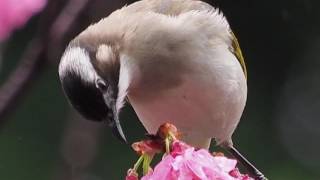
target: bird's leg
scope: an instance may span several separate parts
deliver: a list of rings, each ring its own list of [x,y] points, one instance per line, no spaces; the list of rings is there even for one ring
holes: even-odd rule
[[[254,177],[255,180],[267,180],[267,178],[251,163],[232,145],[227,145],[222,147],[225,149],[235,157],[246,169],[250,175]]]

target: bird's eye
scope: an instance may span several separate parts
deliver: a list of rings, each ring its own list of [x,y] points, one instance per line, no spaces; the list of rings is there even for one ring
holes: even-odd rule
[[[99,90],[103,92],[106,91],[107,91],[108,85],[105,83],[106,82],[101,79],[99,77],[96,81],[96,86]]]

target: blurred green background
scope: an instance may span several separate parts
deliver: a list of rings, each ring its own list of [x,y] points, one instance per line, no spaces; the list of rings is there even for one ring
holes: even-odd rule
[[[320,48],[320,0],[271,0],[267,1],[245,0],[216,0],[207,2],[218,7],[224,12],[240,42],[246,61],[248,69],[248,101],[243,117],[233,137],[235,145],[271,180],[314,180],[319,179],[320,157]],[[90,180],[123,179],[128,168],[132,167],[137,157],[130,147],[121,143],[113,137],[106,125],[87,121],[78,116],[69,106],[62,92],[57,75],[57,63],[43,64],[43,72],[36,77],[33,86],[26,91],[17,105],[13,107],[5,119],[1,119],[0,140],[0,180]],[[5,81],[8,75],[15,67],[27,43],[32,37],[39,17],[35,16],[23,29],[18,31],[6,42],[2,44],[2,63],[0,73],[1,84]],[[144,136],[145,131],[128,105],[121,115],[122,124],[131,143]],[[107,0],[99,9],[107,9],[103,13],[95,14],[93,18],[85,21],[93,22],[132,1]]]

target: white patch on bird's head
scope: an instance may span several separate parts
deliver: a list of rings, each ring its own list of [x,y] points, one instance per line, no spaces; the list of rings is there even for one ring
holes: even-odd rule
[[[95,82],[97,75],[92,64],[91,63],[89,54],[84,48],[78,47],[71,47],[67,48],[62,57],[59,66],[59,73],[60,79],[61,79],[66,76],[67,76],[71,73],[81,78],[82,81],[90,83]]]
[[[99,63],[110,63],[110,61],[115,61],[116,57],[116,56],[111,46],[103,44],[99,46],[97,50],[96,57],[97,61],[99,61]]]

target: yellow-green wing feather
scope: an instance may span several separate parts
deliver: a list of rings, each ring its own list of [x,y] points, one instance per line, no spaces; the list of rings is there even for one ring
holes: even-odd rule
[[[234,53],[238,60],[242,68],[246,78],[247,78],[247,71],[243,55],[238,41],[234,33],[231,30],[232,40],[232,46],[233,50],[232,52]]]

